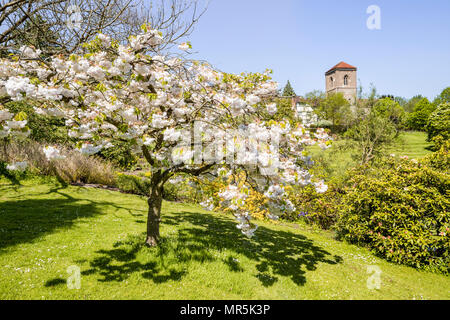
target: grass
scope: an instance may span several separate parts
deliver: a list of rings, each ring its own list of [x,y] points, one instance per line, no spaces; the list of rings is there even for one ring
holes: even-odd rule
[[[433,145],[427,141],[427,134],[424,132],[419,132],[409,131],[407,132],[402,132],[399,136],[397,140],[392,147],[388,148],[387,152],[402,156],[406,155],[410,158],[415,158],[415,159],[423,157],[432,152],[428,148]]]
[[[255,238],[249,240],[241,235],[233,219],[222,214],[207,212],[196,206],[165,202],[163,206],[162,242],[159,248],[150,248],[142,246],[146,217],[146,204],[144,198],[103,190],[72,187],[63,188],[49,180],[26,180],[20,185],[12,185],[3,179],[0,183],[0,299],[450,299],[450,277],[419,271],[409,267],[392,264],[373,256],[365,249],[334,240],[332,233],[312,229],[307,226],[295,224],[273,224],[261,222]],[[369,275],[366,270],[370,264],[381,268],[381,289],[369,290],[366,285]],[[81,271],[81,289],[68,289],[66,284],[69,266],[78,266]]]
[[[357,162],[354,157],[357,151],[353,149],[343,148],[345,144],[343,140],[333,141],[332,147],[324,151],[317,146],[308,147],[308,149],[314,161],[322,168],[318,175],[322,175],[326,180],[337,177],[340,178],[344,176],[347,170],[357,165]],[[394,154],[397,156],[406,156],[417,159],[425,156],[431,153],[429,148],[432,144],[427,141],[427,134],[423,132],[405,131],[400,133],[399,137],[395,140],[393,144],[384,150],[384,155]]]

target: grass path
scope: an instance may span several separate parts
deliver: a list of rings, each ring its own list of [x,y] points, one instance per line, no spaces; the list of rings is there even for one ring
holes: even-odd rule
[[[426,148],[431,147],[432,143],[427,142],[427,134],[424,132],[419,132],[409,131],[407,132],[401,132],[399,136],[394,145],[387,150],[388,152],[393,153],[397,155],[403,156],[405,155],[411,158],[417,159],[423,157],[432,152]]]
[[[148,249],[142,246],[146,215],[146,204],[143,198],[110,191],[75,187],[61,188],[50,181],[24,181],[21,186],[12,186],[5,181],[0,181],[0,299],[450,299],[450,277],[417,271],[411,268],[392,264],[371,255],[367,250],[336,241],[329,232],[316,231],[306,226],[290,224],[277,225],[261,222],[254,239],[249,240],[242,236],[231,218],[220,214],[207,212],[196,206],[164,202],[163,210],[162,235],[164,240],[159,248]],[[367,268],[370,264],[381,268],[381,290],[369,290],[366,285],[368,277]],[[81,269],[81,289],[67,289],[67,267],[75,265]]]

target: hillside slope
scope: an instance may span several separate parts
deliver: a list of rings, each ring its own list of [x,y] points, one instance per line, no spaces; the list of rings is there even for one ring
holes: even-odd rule
[[[331,233],[313,230],[307,226],[292,224],[275,225],[261,222],[255,238],[250,240],[241,235],[232,218],[223,214],[206,212],[197,206],[164,202],[162,229],[163,242],[159,248],[148,249],[142,245],[146,219],[146,201],[142,198],[110,191],[75,187],[62,188],[48,180],[27,180],[19,187],[0,180],[0,299],[450,299],[450,277],[418,271],[408,267],[391,264],[375,257],[366,250],[334,240]],[[381,269],[381,289],[372,291],[367,288],[368,268],[372,264]],[[81,286],[79,290],[67,288],[66,280],[78,266],[81,272]]]

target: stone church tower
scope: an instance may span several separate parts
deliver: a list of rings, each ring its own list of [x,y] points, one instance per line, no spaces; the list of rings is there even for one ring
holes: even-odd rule
[[[344,97],[352,104],[356,103],[357,91],[357,68],[348,64],[344,62],[341,62],[335,66],[325,73],[326,85],[326,94],[339,93],[343,93]]]

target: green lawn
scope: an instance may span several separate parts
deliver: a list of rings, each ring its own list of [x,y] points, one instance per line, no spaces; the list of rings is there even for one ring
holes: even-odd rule
[[[416,132],[410,131],[408,132],[402,132],[399,136],[395,144],[387,150],[389,153],[393,153],[399,156],[403,156],[405,155],[411,158],[421,158],[432,152],[426,148],[431,147],[432,143],[427,142],[427,134],[424,132]]]
[[[450,277],[418,271],[408,267],[391,264],[370,254],[367,250],[336,241],[331,233],[314,230],[307,226],[291,224],[277,225],[261,222],[255,238],[249,240],[241,235],[233,219],[222,214],[206,212],[196,206],[164,202],[163,212],[162,235],[164,239],[160,247],[150,249],[142,246],[146,217],[146,201],[140,197],[102,190],[73,187],[64,188],[45,180],[26,180],[19,186],[13,186],[4,180],[0,182],[0,299],[450,299]],[[371,264],[381,268],[381,289],[369,290],[366,284],[369,275],[366,268]],[[81,289],[67,289],[67,267],[75,265],[81,269]]]
[[[324,151],[317,146],[312,146],[307,149],[315,162],[324,169],[321,173],[325,175],[325,179],[329,179],[333,177],[342,177],[347,170],[357,165],[357,162],[352,155],[356,155],[355,149],[343,148],[345,144],[343,140],[333,141],[332,147]],[[401,132],[399,136],[393,144],[384,150],[385,155],[395,154],[397,156],[406,156],[417,159],[423,157],[433,152],[427,149],[433,144],[426,141],[427,139],[427,134],[422,132],[407,131],[409,132]]]

